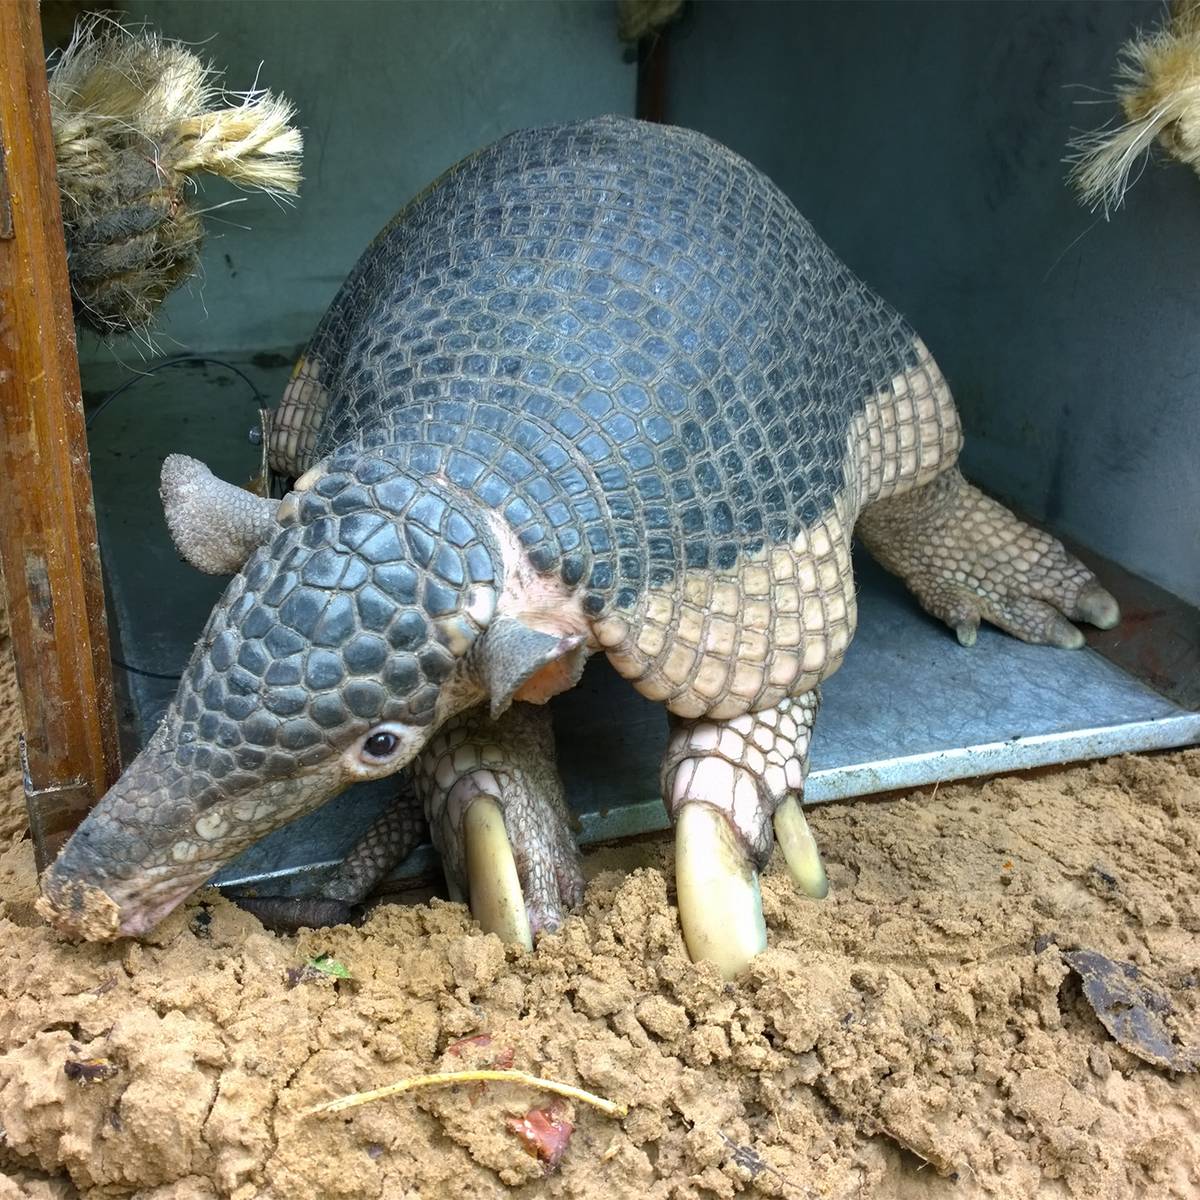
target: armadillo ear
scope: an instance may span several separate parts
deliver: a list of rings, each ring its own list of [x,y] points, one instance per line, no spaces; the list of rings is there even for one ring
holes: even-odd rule
[[[244,489],[216,478],[205,464],[184,455],[170,454],[164,461],[161,472],[160,491],[169,530],[180,555],[196,568],[208,574],[233,574],[240,571],[251,554],[277,532],[276,517],[281,501],[259,497]]]
[[[573,686],[578,681],[587,657],[583,636],[549,634],[533,628],[516,618],[498,614],[475,645],[474,654],[478,676],[490,698],[490,710],[493,720],[503,714],[514,700],[542,703]]]

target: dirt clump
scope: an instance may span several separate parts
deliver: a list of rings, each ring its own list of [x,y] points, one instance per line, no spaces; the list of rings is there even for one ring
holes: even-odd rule
[[[480,933],[460,904],[378,905],[364,924],[281,938],[211,890],[200,893],[141,942],[68,945],[42,923],[15,762],[16,688],[0,664],[0,797],[0,1200],[368,1200],[555,1196],[564,1200],[708,1200],[746,1194],[797,1200],[885,1200],[1200,1197],[1200,1075],[1165,1071],[1119,1045],[1096,1017],[1063,954],[1082,949],[1108,958],[1158,1002],[1156,1031],[1186,1054],[1200,1039],[1200,751],[1122,759],[1069,770],[926,790],[900,800],[822,806],[810,814],[833,885],[824,903],[798,898],[777,860],[762,882],[771,948],[734,984],[686,958],[673,905],[671,846],[663,840],[589,853],[586,904],[530,955]],[[513,1082],[430,1088],[325,1118],[304,1114],[313,1104],[429,1071],[512,1067],[578,1086],[629,1107],[623,1120]]]
[[[653,842],[590,854],[586,905],[527,955],[479,933],[459,904],[379,905],[364,924],[280,938],[212,891],[201,893],[141,943],[67,946],[35,918],[29,844],[17,841],[0,853],[0,1170],[0,1199],[75,1195],[166,1200],[536,1196],[684,1200],[745,1194],[784,1197],[1179,1197],[1200,1195],[1200,1077],[1157,1069],[1115,1043],[1091,1010],[1062,952],[1082,947],[1134,965],[1171,1003],[1170,1028],[1181,1044],[1200,1043],[1200,751],[938,789],[896,801],[819,807],[811,817],[831,874],[831,897],[821,904],[797,898],[777,863],[762,881],[771,948],[733,985],[687,960],[676,925],[669,844]],[[302,1115],[309,1105],[418,1073],[506,1065],[579,1086],[630,1107],[623,1121],[515,1083],[468,1084],[421,1091],[326,1118]],[[534,1109],[574,1128],[553,1173],[514,1129]],[[328,953],[351,978],[303,966]]]

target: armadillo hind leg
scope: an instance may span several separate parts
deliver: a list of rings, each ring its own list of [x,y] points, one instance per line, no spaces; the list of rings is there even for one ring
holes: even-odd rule
[[[301,928],[318,928],[351,922],[355,907],[365,900],[397,865],[405,860],[425,837],[426,825],[420,803],[409,779],[404,777],[395,802],[379,814],[341,862],[309,894],[298,897],[255,896],[237,898],[237,903],[251,912],[272,929],[291,932]]]
[[[472,914],[486,932],[494,932],[510,943],[531,947],[537,934],[557,929],[567,911],[582,902],[584,884],[578,850],[571,830],[562,784],[556,768],[549,709],[519,702],[495,721],[480,707],[444,724],[414,765],[414,780],[425,807],[435,848],[441,857],[451,895],[470,904]]]
[[[1107,630],[1119,622],[1119,606],[1086,566],[1068,553],[1057,539],[1028,525],[967,482],[955,467],[912,491],[866,506],[855,529],[873,555],[890,571],[901,577],[927,611],[954,629],[962,645],[973,645],[982,619],[1025,641],[1067,648],[1083,646],[1083,635],[1071,622],[1078,619]]]
[[[736,976],[767,943],[757,875],[771,854],[773,825],[794,881],[806,893],[819,899],[828,891],[824,871],[798,801],[805,777],[812,726],[820,703],[816,689],[771,708],[729,719],[672,719],[672,732],[662,768],[663,797],[676,827],[676,875],[680,921],[692,960],[712,960],[727,979]]]
[[[268,425],[267,456],[270,469],[284,478],[298,478],[315,463],[317,439],[329,407],[330,394],[322,379],[324,372],[322,360],[309,352],[298,360],[278,407],[270,413]]]

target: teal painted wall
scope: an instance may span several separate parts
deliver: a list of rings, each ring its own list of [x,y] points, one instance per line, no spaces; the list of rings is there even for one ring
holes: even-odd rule
[[[305,341],[348,270],[372,236],[412,195],[466,154],[513,129],[609,112],[633,113],[637,69],[624,61],[612,0],[302,0],[139,0],[124,7],[127,23],[146,22],[167,37],[189,42],[224,71],[228,88],[245,89],[256,79],[295,102],[306,138],[303,192],[294,207],[282,207],[257,194],[213,213],[203,256],[203,277],[169,298],[153,340],[160,352],[289,349]],[[85,363],[137,360],[144,349],[127,340],[106,346],[84,333],[79,347]],[[206,181],[197,205],[207,208],[244,194],[218,181]]]
[[[947,373],[969,435],[963,465],[976,479],[1084,543],[1200,605],[1200,178],[1162,155],[1143,172],[1122,210],[1106,223],[1081,207],[1065,184],[1067,143],[1074,130],[1094,128],[1116,114],[1109,97],[1119,46],[1138,29],[1159,22],[1165,6],[1124,0],[1036,0],[1020,3],[764,3],[759,0],[699,0],[672,37],[668,118],[724,140],[773,176],[843,259],[911,319]]]

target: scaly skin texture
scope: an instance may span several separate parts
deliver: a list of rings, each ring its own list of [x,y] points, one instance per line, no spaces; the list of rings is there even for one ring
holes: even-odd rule
[[[815,690],[796,698],[785,699],[778,706],[724,721],[672,719],[672,732],[662,766],[662,792],[673,820],[685,804],[701,803],[721,811],[739,836],[756,867],[765,867],[774,843],[769,819],[787,796],[801,793],[807,772],[809,744],[819,704],[819,693]]]
[[[476,709],[446,723],[419,758],[413,772],[415,790],[420,797],[452,891],[463,899],[469,892],[462,827],[468,806],[484,795],[498,802],[514,853],[533,934],[557,928],[565,912],[582,901],[584,882],[561,783],[557,772],[549,710],[519,703],[494,722]]]
[[[949,491],[962,436],[947,384],[911,327],[842,265],[778,189],[745,161],[699,134],[612,117],[512,135],[460,164],[414,201],[369,247],[321,323],[268,437],[275,469],[300,479],[275,512],[272,535],[252,554],[216,608],[155,743],[85,823],[46,878],[46,909],[63,929],[77,924],[71,889],[99,887],[118,904],[120,930],[133,932],[249,841],[357,779],[393,773],[417,757],[456,716],[485,701],[497,716],[514,700],[543,701],[574,683],[586,654],[602,650],[619,673],[682,722],[664,776],[673,813],[726,812],[729,836],[688,817],[697,845],[736,845],[746,864],[763,862],[779,805],[793,850],[807,838],[792,801],[802,785],[817,685],[839,667],[856,627],[850,541],[861,513],[916,587],[933,571],[969,574],[1001,533],[1015,547],[1053,545],[1009,517],[977,521],[972,505],[904,501]],[[504,822],[524,858],[564,866],[565,848],[548,752],[525,771],[546,781],[522,822]],[[1003,612],[1019,615],[1056,588],[1053,572],[1008,572]],[[749,746],[771,712],[794,725],[779,765]],[[1071,612],[1107,615],[1098,585],[1071,566]],[[482,762],[446,801],[443,813],[486,785],[505,791],[501,773]],[[460,862],[459,820],[436,819],[434,832],[449,863]],[[537,906],[541,899],[542,868],[526,876]],[[809,860],[792,866],[798,879],[819,878]],[[752,940],[762,917],[737,922]]]
[[[160,494],[171,535],[178,550],[191,565],[207,574],[229,574],[240,570],[251,553],[272,534],[279,501],[261,498],[244,489],[216,478],[204,464],[183,455],[173,454],[165,459],[161,473]]]
[[[238,896],[237,902],[273,929],[290,932],[306,927],[315,928],[352,922],[356,907],[364,902],[395,866],[402,862],[424,839],[427,827],[421,804],[406,778],[393,803],[382,811],[361,836],[343,860],[304,897],[280,897],[268,895]]]
[[[1068,554],[1056,539],[1022,522],[970,484],[953,468],[928,484],[895,499],[868,506],[860,518],[857,532],[881,564],[902,578],[928,612],[951,627],[965,646],[974,643],[981,618],[1025,641],[1073,649],[1083,644],[1082,634],[1066,618],[1086,621],[1110,629],[1120,617],[1115,604],[1084,565]]]
[[[462,827],[467,806],[481,796],[492,796],[502,808],[533,933],[557,929],[565,912],[582,901],[583,879],[555,757],[549,710],[519,703],[495,721],[481,705],[449,720],[418,757],[394,804],[381,813],[338,866],[306,898],[242,897],[237,902],[274,928],[289,930],[344,923],[396,865],[402,862],[432,828],[435,848],[441,853],[449,885],[456,896],[465,898],[470,890],[465,867]]]

